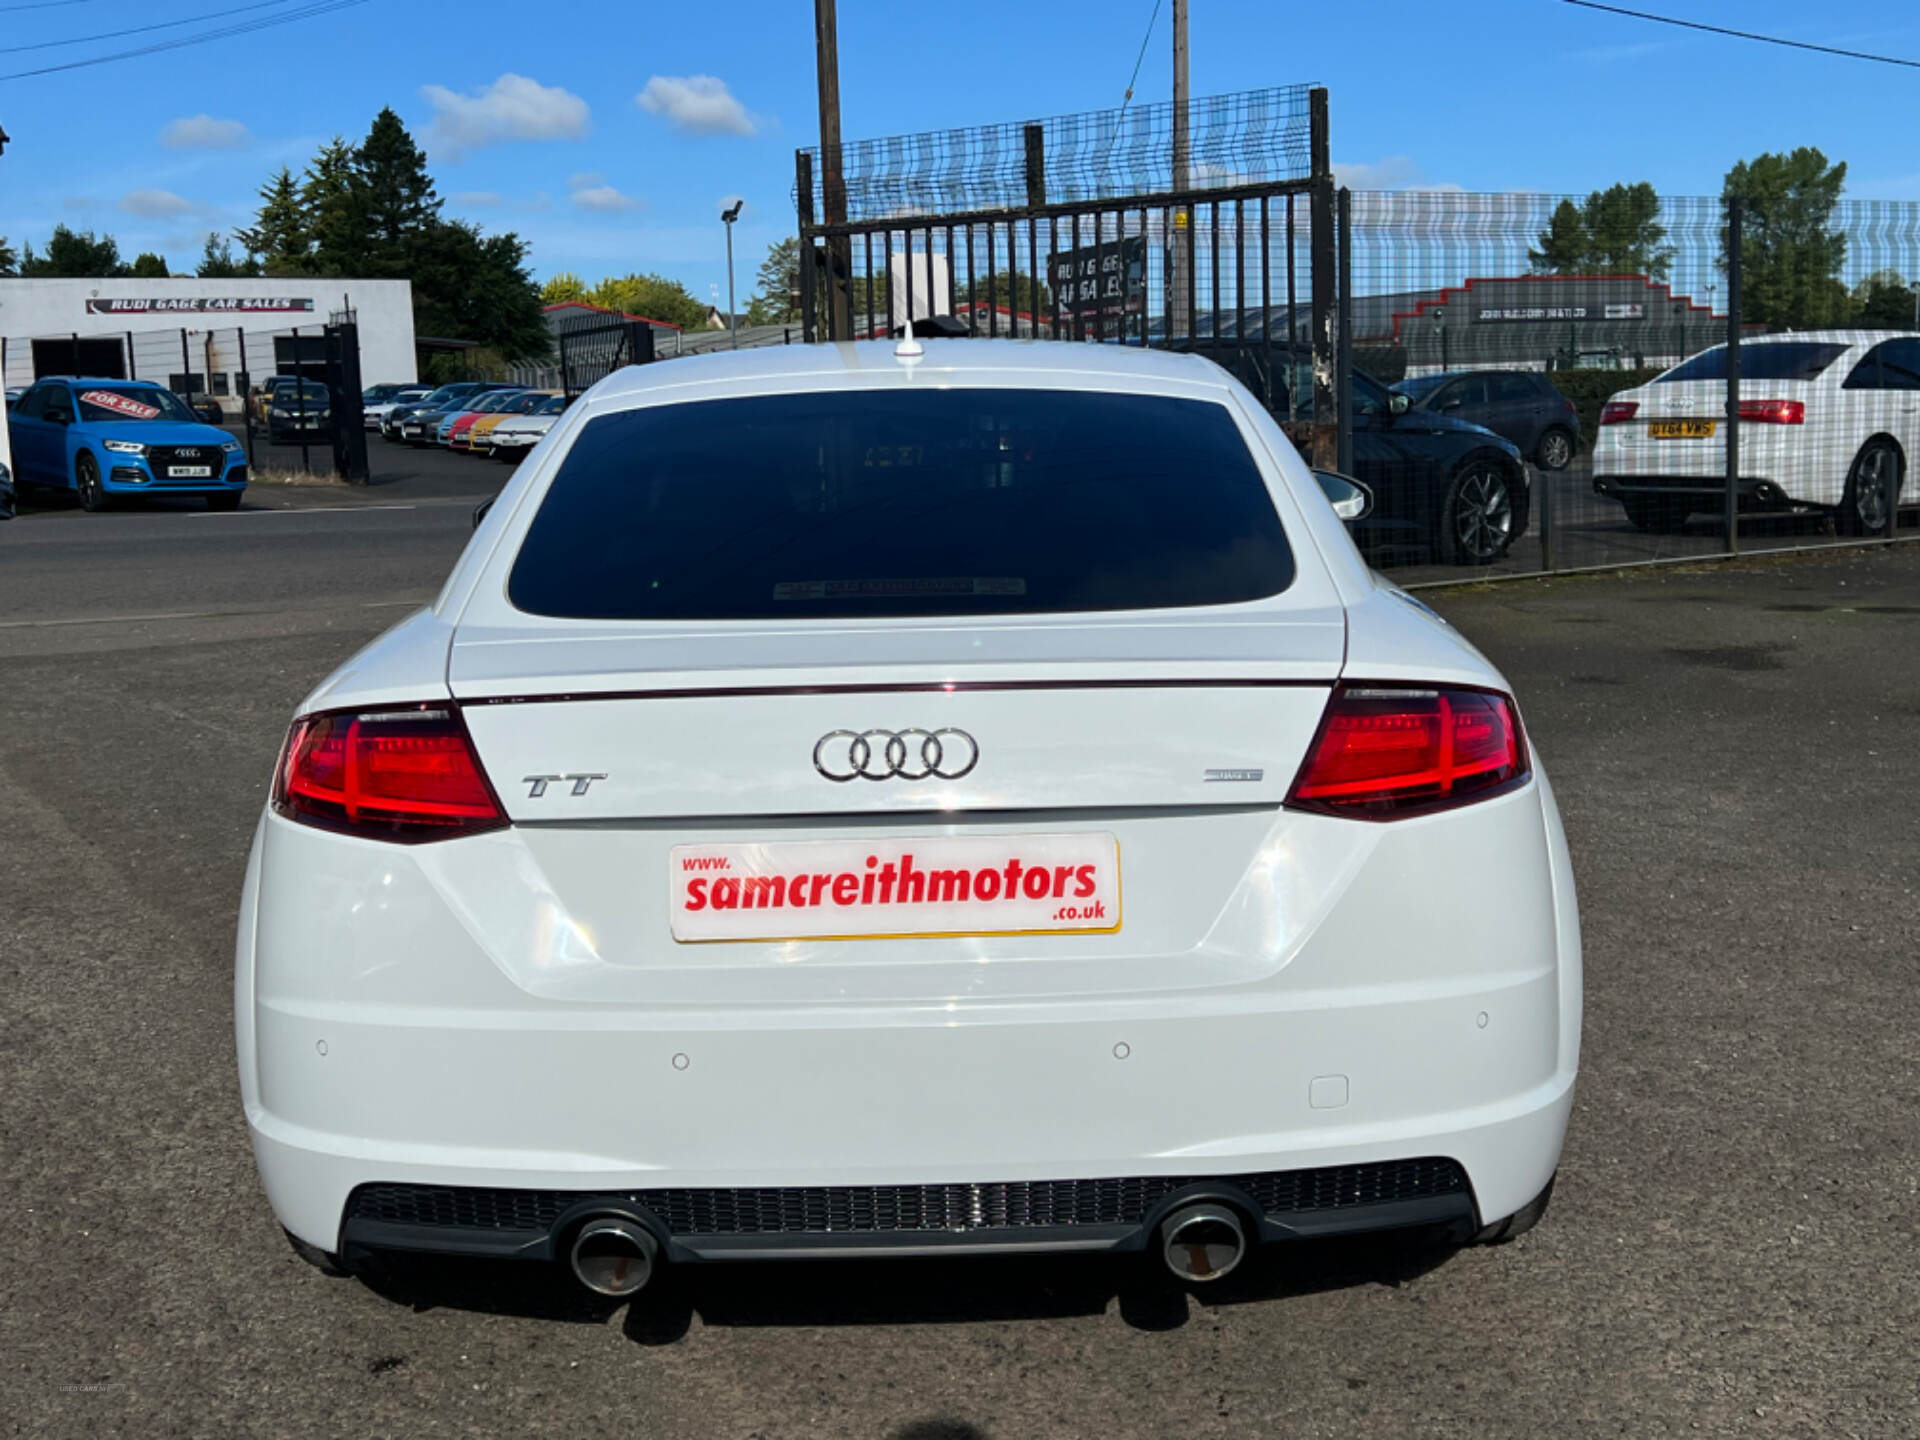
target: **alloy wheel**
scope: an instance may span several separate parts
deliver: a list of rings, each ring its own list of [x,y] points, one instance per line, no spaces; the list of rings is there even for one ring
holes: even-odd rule
[[[1879,534],[1887,527],[1890,510],[1890,492],[1897,472],[1894,454],[1884,445],[1874,445],[1862,457],[1855,482],[1854,505],[1861,530],[1867,534]]]
[[[1462,478],[1456,492],[1452,518],[1454,535],[1461,555],[1473,562],[1485,562],[1497,558],[1509,543],[1513,520],[1511,498],[1505,478],[1490,469],[1481,468]]]
[[[1543,437],[1540,447],[1540,462],[1543,468],[1550,470],[1559,470],[1565,468],[1571,459],[1572,444],[1568,436],[1557,430],[1551,430]]]

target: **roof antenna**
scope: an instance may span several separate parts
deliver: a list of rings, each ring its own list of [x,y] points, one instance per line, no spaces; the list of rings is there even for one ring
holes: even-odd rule
[[[925,353],[924,347],[914,334],[912,317],[912,254],[910,245],[904,257],[908,294],[907,299],[908,315],[904,322],[903,332],[893,352],[896,359],[911,360],[922,358]],[[929,259],[928,273],[931,283],[931,265]],[[892,293],[889,285],[890,302]]]

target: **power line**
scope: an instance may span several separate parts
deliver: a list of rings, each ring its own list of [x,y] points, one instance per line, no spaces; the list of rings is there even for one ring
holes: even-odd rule
[[[90,58],[0,75],[0,82],[68,71],[185,47],[277,26],[297,20],[365,4],[368,0],[323,0],[300,9],[262,17],[194,35],[163,41]]]
[[[1122,110],[1130,102],[1161,6],[1163,0],[1155,0],[1154,8],[1139,51],[1134,68],[1123,97]]]
[[[1788,39],[1629,9],[1592,0],[1563,0],[1575,6],[1688,29],[1842,57],[1858,59],[1916,69],[1920,69],[1920,60],[1915,60]]]
[[[219,12],[96,34],[1,48],[0,54],[16,53],[123,38],[131,35],[223,18],[231,15],[289,4],[292,0],[258,0],[254,3]]]

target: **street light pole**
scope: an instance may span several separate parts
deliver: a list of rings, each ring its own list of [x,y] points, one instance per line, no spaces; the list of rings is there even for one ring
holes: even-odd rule
[[[734,271],[732,237],[732,229],[744,205],[744,200],[740,200],[723,212],[721,217],[725,226],[727,243],[728,293],[728,325],[731,347],[738,349],[737,323],[735,309]]]

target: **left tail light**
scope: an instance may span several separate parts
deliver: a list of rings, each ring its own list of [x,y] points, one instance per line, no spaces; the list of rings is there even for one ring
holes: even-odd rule
[[[1388,820],[1423,814],[1489,798],[1523,784],[1530,772],[1525,741],[1512,699],[1500,692],[1460,687],[1343,683],[1334,690],[1312,747],[1288,794],[1288,806],[1361,819]]]
[[[272,809],[290,819],[321,828],[403,843],[443,839],[504,827],[508,821],[479,760],[457,707],[448,702],[331,712],[301,718],[291,727],[277,766],[271,796]]]

